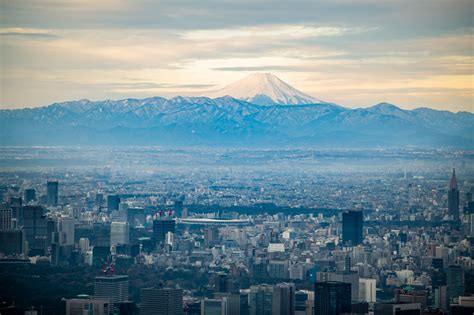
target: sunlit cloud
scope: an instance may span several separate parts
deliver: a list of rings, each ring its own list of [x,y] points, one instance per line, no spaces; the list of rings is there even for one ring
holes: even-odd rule
[[[116,0],[98,3],[77,1],[1,2],[0,37],[0,70],[0,107],[38,106],[58,101],[85,98],[93,99],[185,95],[202,95],[255,71],[272,72],[305,93],[350,107],[368,106],[385,100],[406,108],[425,106],[455,110],[474,110],[472,99],[472,30],[467,1],[457,0],[450,4],[422,1],[410,9],[398,2],[350,1],[296,1],[289,11],[287,2],[275,0],[270,7],[264,2],[231,2],[147,1],[139,2]],[[398,12],[404,12],[404,21],[400,20]]]

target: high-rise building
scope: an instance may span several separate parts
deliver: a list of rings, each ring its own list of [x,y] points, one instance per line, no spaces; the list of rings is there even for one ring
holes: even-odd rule
[[[56,207],[58,206],[59,186],[58,181],[56,180],[50,180],[48,181],[47,182],[47,203],[49,206]]]
[[[201,315],[222,315],[224,307],[224,302],[223,300],[213,299],[203,299],[205,300],[201,300]]]
[[[314,299],[314,303],[315,315],[338,315],[342,313],[351,313],[351,285],[347,283],[331,281],[326,282],[315,282]]]
[[[23,236],[23,231],[18,229],[13,229],[9,230],[0,230],[0,253],[6,256],[12,256],[19,255],[23,253],[23,245],[24,241]]]
[[[76,298],[74,299],[66,299],[66,315],[109,315],[111,310],[110,308],[110,304],[109,300],[105,299]]]
[[[149,315],[183,315],[183,293],[182,289],[162,288],[143,288],[140,293],[141,301],[141,313]]]
[[[60,217],[58,221],[59,244],[62,245],[74,245],[75,235],[75,219],[71,217]]]
[[[111,212],[116,210],[118,211],[120,206],[120,202],[121,200],[119,196],[115,195],[108,195],[107,198],[107,208],[108,212]]]
[[[32,255],[43,255],[47,247],[47,219],[44,213],[44,208],[40,206],[34,205],[27,205],[23,207],[23,230],[25,234],[25,239],[28,245],[28,249]]]
[[[122,244],[122,245],[130,243],[129,242],[129,224],[126,222],[113,222],[112,221],[111,226],[110,245],[113,246],[118,244]]]
[[[273,286],[273,296],[272,315],[295,315],[295,285],[292,283],[280,283]]]
[[[175,233],[175,220],[169,219],[158,219],[153,221],[153,236],[156,242],[158,243],[162,243],[165,241],[166,233],[170,232]]]
[[[231,284],[232,284],[227,274],[223,272],[220,272],[215,275],[213,281],[214,279],[214,284],[215,292],[223,293],[230,292],[231,290]]]
[[[362,211],[349,211],[342,214],[342,234],[343,242],[344,246],[356,246],[362,243],[363,239],[363,215]]]
[[[12,227],[12,211],[11,207],[7,204],[6,203],[2,203],[1,205],[0,203],[0,230],[10,230]]]
[[[273,307],[273,287],[269,285],[257,285],[250,287],[248,299],[249,303],[249,315],[272,315]]]
[[[24,198],[25,204],[27,204],[33,201],[36,201],[36,193],[35,189],[31,188],[27,188],[29,189],[25,189],[24,194]]]
[[[223,301],[222,306],[223,307],[222,311],[222,315],[237,315],[248,314],[248,296],[244,294],[234,293],[214,293],[214,299],[218,299]]]
[[[269,275],[271,278],[278,279],[288,279],[289,277],[289,261],[287,260],[271,260],[269,263]]]
[[[113,275],[109,276],[99,276],[95,278],[94,287],[94,299],[105,299],[110,301],[114,306],[114,308],[118,308],[119,304],[128,300],[129,292],[129,279],[127,275]]]
[[[456,175],[455,173],[455,169],[453,167],[453,171],[452,176],[450,182],[448,194],[448,212],[450,216],[452,216],[453,220],[459,220],[459,193]]]
[[[370,279],[360,278],[359,281],[359,301],[364,301],[370,303],[375,303],[376,301],[376,279]]]
[[[463,271],[462,266],[458,265],[450,265],[447,269],[446,275],[447,287],[447,296],[448,300],[459,297],[463,295],[465,290],[464,275]]]

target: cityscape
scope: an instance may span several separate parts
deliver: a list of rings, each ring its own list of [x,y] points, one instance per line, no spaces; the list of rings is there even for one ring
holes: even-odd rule
[[[2,194],[0,245],[2,314],[209,314],[446,314],[472,314],[474,271],[472,267],[474,227],[473,173],[472,154],[467,151],[411,150],[246,150],[200,149],[184,151],[148,147],[122,148],[6,148],[1,157],[4,166],[0,179]],[[12,155],[23,157],[11,160]]]

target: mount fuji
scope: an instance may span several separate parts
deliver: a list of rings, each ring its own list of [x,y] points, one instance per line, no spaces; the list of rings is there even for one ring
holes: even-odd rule
[[[406,146],[433,147],[474,148],[474,114],[467,112],[455,113],[424,108],[405,110],[389,103],[381,103],[368,108],[349,109],[314,98],[299,91],[270,74],[253,74],[208,96],[198,97],[151,98],[96,101],[84,100],[64,102],[42,107],[11,110],[0,110],[0,145],[161,145],[173,147],[202,145],[206,146],[259,147],[349,147],[354,148]]]
[[[208,96],[213,97],[229,96],[255,104],[266,106],[279,104],[282,105],[298,105],[307,104],[326,103],[323,101],[308,95],[294,88],[271,73],[254,73],[227,86],[219,90],[208,95]]]

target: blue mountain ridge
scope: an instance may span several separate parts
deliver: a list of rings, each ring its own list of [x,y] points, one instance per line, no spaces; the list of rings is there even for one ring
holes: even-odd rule
[[[43,107],[8,110],[0,110],[0,145],[154,145],[177,146],[198,145],[221,146],[276,146],[280,147],[303,146],[324,146],[339,147],[398,146],[451,147],[470,149],[474,147],[474,114],[467,112],[455,113],[424,108],[412,110],[403,110],[392,104],[382,103],[369,108],[349,109],[330,103],[262,106],[226,96],[213,99],[206,97],[185,97],[179,96],[169,99],[158,97],[135,99],[96,101],[83,100],[58,103]]]

